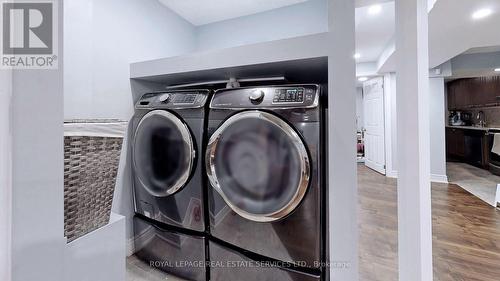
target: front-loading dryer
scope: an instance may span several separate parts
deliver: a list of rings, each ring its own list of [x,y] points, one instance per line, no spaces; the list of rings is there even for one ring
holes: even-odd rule
[[[132,135],[130,144],[132,171],[134,187],[134,199],[136,216],[134,222],[136,255],[154,266],[178,276],[191,280],[206,280],[206,269],[201,266],[181,266],[180,262],[202,263],[205,259],[205,249],[204,186],[203,157],[202,148],[204,144],[205,108],[210,92],[206,90],[178,90],[174,91],[149,93],[142,96],[136,104],[134,116],[132,120]]]
[[[189,90],[146,94],[137,102],[133,124],[133,138],[131,143],[133,175],[134,179],[135,207],[137,213],[156,221],[171,225],[197,231],[204,231],[203,189],[202,168],[202,153],[205,113],[205,104],[209,94],[209,90]]]
[[[325,239],[324,230],[324,201],[325,187],[321,177],[325,152],[323,148],[323,118],[320,102],[320,87],[316,85],[286,85],[255,88],[224,89],[215,92],[210,105],[209,120],[207,131],[209,138],[205,159],[206,169],[210,184],[208,195],[210,226],[213,241],[209,256],[216,261],[224,257],[225,246],[228,255],[236,250],[258,260],[270,260],[294,265],[294,271],[277,271],[269,276],[275,280],[320,280],[324,258]],[[263,273],[255,274],[255,269],[224,270],[215,267],[211,272],[213,280],[224,280],[228,278],[242,280],[264,280]],[[306,271],[300,279],[300,267]]]

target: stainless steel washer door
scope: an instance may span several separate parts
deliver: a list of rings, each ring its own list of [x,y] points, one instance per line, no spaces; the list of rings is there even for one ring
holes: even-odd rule
[[[258,110],[237,113],[224,122],[211,137],[208,144],[206,162],[208,176],[211,184],[233,211],[247,219],[258,222],[269,222],[278,220],[288,215],[299,205],[307,190],[310,177],[310,161],[305,147],[301,139],[295,130],[283,120],[273,114]]]
[[[139,123],[135,132],[133,147],[133,161],[135,176],[138,178],[144,189],[154,196],[161,197],[167,196],[173,194],[181,189],[187,182],[192,171],[195,153],[192,136],[186,124],[173,114],[167,111],[159,110],[155,110],[146,114]]]

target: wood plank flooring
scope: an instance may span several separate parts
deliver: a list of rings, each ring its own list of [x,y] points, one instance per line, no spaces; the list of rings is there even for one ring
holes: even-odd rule
[[[433,253],[434,281],[500,281],[500,212],[458,186],[451,184],[432,184]],[[387,178],[359,164],[358,169],[359,199],[359,212],[360,238],[359,242],[360,272],[360,280],[367,281],[385,281],[398,280],[397,262],[397,201],[396,180]]]

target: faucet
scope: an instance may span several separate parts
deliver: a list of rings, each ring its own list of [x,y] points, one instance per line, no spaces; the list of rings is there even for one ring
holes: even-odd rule
[[[486,122],[484,113],[483,111],[479,111],[477,114],[476,118],[478,121],[479,128],[480,127],[484,127],[486,126]]]

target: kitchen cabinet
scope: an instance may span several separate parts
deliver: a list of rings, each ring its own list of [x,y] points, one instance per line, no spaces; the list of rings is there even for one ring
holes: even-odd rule
[[[470,79],[459,79],[448,83],[448,105],[450,110],[461,109],[467,108],[471,103],[471,99],[472,95],[470,93],[474,91],[473,87],[473,83],[471,83]]]
[[[500,106],[500,76],[492,76],[490,77],[486,77],[470,78],[453,80],[447,84],[448,96],[448,110],[459,110],[482,107]]]
[[[488,169],[488,139],[485,130],[469,129],[446,127],[446,143],[447,161],[456,161],[465,162],[478,167]]]
[[[499,105],[500,103],[500,76],[495,76],[493,77],[486,77],[485,76],[482,91],[483,89],[483,94],[481,95],[481,99],[479,103],[486,106],[492,106]]]
[[[446,145],[447,157],[451,160],[463,160],[465,156],[465,138],[463,129],[450,128],[446,128]]]

